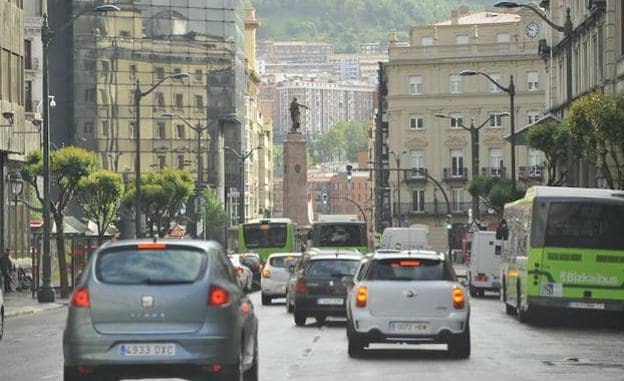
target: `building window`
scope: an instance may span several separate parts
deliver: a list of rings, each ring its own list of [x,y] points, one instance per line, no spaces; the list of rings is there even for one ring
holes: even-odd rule
[[[201,95],[195,95],[195,104],[196,108],[201,109],[204,107],[203,102],[203,96]]]
[[[450,127],[453,128],[462,128],[463,122],[463,115],[458,113],[452,113],[449,115]]]
[[[503,115],[499,113],[489,113],[489,126],[493,128],[502,127],[502,121]]]
[[[158,121],[156,124],[156,129],[155,134],[157,139],[165,139],[166,137],[166,129],[165,122],[161,121]]]
[[[32,41],[30,40],[24,40],[24,55],[25,69],[27,70],[31,70],[33,69],[32,60]]]
[[[463,150],[451,150],[450,154],[451,158],[451,177],[465,177],[464,168],[464,163]]]
[[[424,127],[424,120],[423,116],[419,115],[410,115],[410,119],[409,128],[412,129],[423,129]]]
[[[83,125],[83,132],[86,134],[91,134],[93,131],[93,122],[85,122]]]
[[[535,111],[530,111],[528,112],[527,113],[527,124],[532,124],[540,120],[540,113]]]
[[[423,190],[415,190],[417,191],[413,191],[413,211],[422,212],[426,211],[425,210],[425,191]]]
[[[121,38],[130,38],[131,36],[130,31],[125,30],[121,30],[123,31],[119,31],[121,32],[119,33]]]
[[[450,93],[453,94],[461,94],[462,92],[462,77],[458,75],[452,75],[449,77],[450,87]]]
[[[461,45],[469,44],[470,40],[469,36],[467,35],[457,35],[456,38],[456,44]]]
[[[179,124],[177,125],[176,126],[176,135],[178,139],[185,139],[185,126],[180,124]]]
[[[410,76],[409,79],[409,93],[412,95],[421,95],[423,92],[423,77],[420,75],[416,75],[414,76]]]
[[[32,85],[32,81],[25,81],[25,112],[33,112],[33,95],[32,90],[33,92]]]
[[[410,153],[410,162],[412,170],[409,176],[413,178],[416,177],[423,177],[422,172],[426,169],[425,164],[425,153],[421,150],[411,150]]]
[[[179,109],[182,109],[184,105],[183,102],[183,94],[176,94],[175,97],[175,107]]]
[[[135,122],[130,120],[128,126],[129,138],[133,139],[135,136],[136,131],[135,130]]]
[[[158,80],[162,80],[165,76],[165,71],[163,67],[156,67],[154,71],[155,79]]]
[[[166,164],[166,157],[163,155],[159,155],[157,158],[157,164],[159,168],[160,169],[161,169],[165,168]]]
[[[108,121],[103,121],[101,122],[102,132],[102,136],[107,137],[109,136],[109,125]]]
[[[201,82],[203,81],[203,71],[200,69],[196,70],[195,70],[194,74],[194,78],[196,81]]]
[[[165,108],[165,104],[164,95],[162,92],[155,92],[155,95],[154,95],[156,102],[156,106],[159,108]]]
[[[496,93],[501,91],[501,89],[495,84],[492,81],[488,80],[488,89],[490,93]],[[500,83],[501,81],[501,77],[500,73],[489,73],[489,74],[496,82]]]
[[[184,155],[178,155],[177,157],[178,169],[184,169],[185,165],[185,160]]]
[[[491,148],[489,151],[489,163],[490,171],[489,175],[498,177],[502,176],[503,154],[502,149],[498,148]]]
[[[135,64],[131,64],[129,67],[129,77],[131,80],[135,80],[136,79],[137,67]]]
[[[508,43],[511,41],[510,34],[508,33],[498,33],[497,36],[497,43]]]
[[[464,189],[462,188],[452,188],[451,192],[451,196],[452,202],[451,208],[453,212],[461,212],[463,211],[464,193]]]
[[[433,37],[427,36],[421,38],[421,45],[424,46],[429,46],[433,45]]]
[[[528,72],[527,75],[527,89],[530,91],[534,91],[539,90],[540,86],[539,81],[539,73],[537,72]]]

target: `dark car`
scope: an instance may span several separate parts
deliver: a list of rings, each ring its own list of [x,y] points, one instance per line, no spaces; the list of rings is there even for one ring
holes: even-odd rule
[[[299,326],[304,326],[308,317],[314,317],[319,324],[323,323],[328,316],[346,316],[345,302],[348,289],[352,284],[353,278],[362,258],[361,254],[352,251],[332,250],[315,250],[305,253],[294,270],[293,278],[294,284],[294,296],[293,301],[295,323]]]
[[[252,271],[253,277],[253,290],[259,290],[261,286],[261,282],[262,272],[264,266],[264,262],[258,253],[244,253],[240,254],[241,262],[244,266],[248,267]]]
[[[121,241],[101,246],[92,256],[72,296],[63,337],[64,365],[64,381],[77,380],[179,377],[189,379],[208,379],[257,380],[258,362],[257,321],[251,301],[239,286],[235,270],[218,244],[204,241],[177,240],[173,241]]]

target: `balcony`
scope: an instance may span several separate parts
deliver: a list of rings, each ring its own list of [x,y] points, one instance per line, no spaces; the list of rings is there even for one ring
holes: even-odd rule
[[[428,169],[424,168],[419,168],[417,169],[415,168],[410,170],[406,170],[404,174],[405,181],[408,183],[425,183],[429,180],[428,179],[426,175],[428,174]]]
[[[443,168],[443,175],[444,181],[449,182],[466,182],[468,178],[468,168],[459,168],[453,167],[455,168]]]
[[[488,177],[502,178],[505,177],[506,172],[506,168],[504,167],[482,167],[481,170],[481,176]]]
[[[544,178],[544,168],[541,166],[530,166],[526,167],[519,167],[519,178],[525,180],[530,180],[537,181],[541,182]]]

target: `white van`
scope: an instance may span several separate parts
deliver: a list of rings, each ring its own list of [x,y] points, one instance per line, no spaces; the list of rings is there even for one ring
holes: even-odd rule
[[[408,228],[386,228],[383,233],[383,242],[381,246],[382,249],[399,250],[419,250],[428,249],[428,236],[429,230],[425,227],[412,227]]]
[[[496,253],[496,233],[492,231],[478,231],[473,233],[471,245],[471,252],[468,266],[469,288],[471,296],[483,296],[485,291],[493,291],[500,292],[501,284],[499,277],[500,271],[502,264],[502,255]]]

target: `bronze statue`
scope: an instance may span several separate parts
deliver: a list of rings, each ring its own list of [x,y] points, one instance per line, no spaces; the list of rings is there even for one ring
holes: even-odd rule
[[[308,106],[298,103],[297,99],[295,96],[291,103],[289,108],[291,115],[292,124],[291,133],[297,133],[301,126],[301,114],[300,107],[310,110]]]

